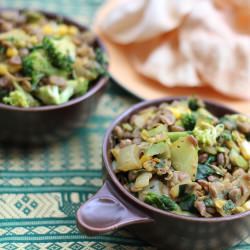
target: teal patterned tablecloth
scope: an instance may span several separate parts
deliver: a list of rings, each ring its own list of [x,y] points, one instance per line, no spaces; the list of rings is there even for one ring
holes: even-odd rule
[[[52,250],[69,249],[75,250],[86,249],[114,249],[118,250],[127,249],[155,249],[123,230],[108,234],[91,237],[79,233],[75,221],[75,214],[80,204],[94,194],[102,184],[101,161],[101,146],[104,132],[114,118],[138,100],[127,93],[111,82],[109,88],[101,99],[97,109],[90,119],[67,140],[41,148],[30,148],[26,149],[0,147],[0,249],[13,250],[25,249],[29,250],[46,249]],[[26,7],[43,9],[56,12],[70,16],[82,23],[91,25],[96,10],[104,2],[101,0],[0,0],[0,7]],[[250,249],[250,239],[231,249],[237,250]]]

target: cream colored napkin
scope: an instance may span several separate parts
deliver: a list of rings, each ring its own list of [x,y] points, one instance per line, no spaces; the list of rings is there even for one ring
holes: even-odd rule
[[[131,62],[135,67],[137,71],[146,76],[156,80],[165,85],[173,87],[176,86],[200,86],[205,84],[209,85],[218,91],[226,95],[246,99],[250,99],[250,0],[156,0],[152,0],[120,1],[116,0],[115,6],[106,16],[96,21],[102,31],[111,40],[116,43],[127,44],[131,46],[130,54]]]

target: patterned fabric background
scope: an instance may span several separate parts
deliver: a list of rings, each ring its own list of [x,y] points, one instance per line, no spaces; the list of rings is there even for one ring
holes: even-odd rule
[[[67,140],[42,148],[32,148],[28,149],[0,147],[0,249],[12,250],[17,249],[25,249],[29,250],[46,249],[52,250],[69,249],[75,250],[84,249],[114,249],[118,250],[127,249],[153,249],[123,230],[101,236],[89,237],[78,232],[75,222],[75,213],[81,203],[87,199],[98,190],[102,183],[101,174],[101,145],[105,130],[114,118],[128,107],[138,101],[111,82],[109,89],[102,98],[95,113],[91,117],[88,122],[79,129]],[[90,25],[96,10],[103,0],[0,0],[0,7],[28,7],[39,8],[58,12],[73,17],[79,21]],[[237,250],[250,249],[250,239],[231,249]]]

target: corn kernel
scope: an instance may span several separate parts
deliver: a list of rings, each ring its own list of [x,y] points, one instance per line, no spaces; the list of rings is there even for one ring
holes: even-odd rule
[[[47,24],[48,25],[43,26],[42,30],[45,35],[50,35],[54,33],[54,30],[51,25]]]
[[[8,73],[8,70],[7,65],[3,64],[0,64],[0,75],[4,75]]]
[[[58,31],[58,35],[65,36],[63,35],[67,35],[69,30],[67,25],[62,24],[62,25],[59,26]]]
[[[8,57],[12,57],[18,55],[18,50],[15,48],[8,48],[6,52],[6,54]]]
[[[68,29],[68,34],[71,35],[76,35],[78,32],[78,28],[74,26],[70,26]]]

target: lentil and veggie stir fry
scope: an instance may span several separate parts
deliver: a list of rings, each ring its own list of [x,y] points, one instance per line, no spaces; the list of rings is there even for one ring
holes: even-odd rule
[[[79,30],[75,25],[69,25],[65,23],[60,19],[50,19],[41,13],[27,10],[23,11],[5,10],[0,12],[0,102],[13,106],[24,107],[35,107],[45,105],[58,105],[66,102],[71,98],[83,95],[88,89],[91,82],[97,79],[101,75],[106,74],[106,58],[102,51],[94,48],[95,37],[91,32]]]
[[[243,212],[250,210],[250,117],[240,114],[226,115],[219,118],[210,113],[201,100],[194,98],[186,100],[175,101],[171,103],[163,103],[158,106],[151,106],[135,114],[128,120],[116,126],[112,135],[114,146],[111,150],[113,158],[113,168],[118,178],[125,188],[141,200],[157,208],[179,214],[206,217],[226,216]]]

